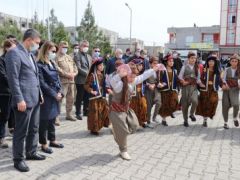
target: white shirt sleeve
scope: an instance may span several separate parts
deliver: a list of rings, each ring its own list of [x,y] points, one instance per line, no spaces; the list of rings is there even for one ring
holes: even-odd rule
[[[148,69],[150,70],[146,70],[143,74],[136,77],[134,83],[132,84],[136,85],[141,83],[150,77],[154,75],[157,76],[155,74],[157,73],[152,69]]]
[[[110,88],[111,87],[110,82],[110,78],[111,76],[107,74],[106,74],[105,78],[105,82],[106,86],[105,84],[106,88]]]
[[[198,84],[202,83],[200,77],[201,79],[201,74],[199,69],[198,69],[197,82]]]
[[[182,66],[182,67],[178,76],[178,77],[180,80],[184,80],[183,77],[185,70],[185,66]]]
[[[222,78],[223,83],[226,83],[226,81],[227,69],[225,69],[223,75],[223,80]]]
[[[110,81],[110,84],[113,89],[116,93],[120,93],[121,92],[123,87],[123,83],[120,76],[118,75],[120,74],[115,74],[117,75],[112,76],[109,81]]]

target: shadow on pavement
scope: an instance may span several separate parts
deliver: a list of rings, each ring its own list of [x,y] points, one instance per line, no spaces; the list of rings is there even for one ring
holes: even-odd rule
[[[84,156],[66,161],[63,162],[50,168],[50,169],[46,171],[41,173],[42,175],[36,178],[39,179],[46,179],[53,174],[57,175],[61,175],[67,173],[71,173],[71,171],[77,171],[81,172],[81,169],[84,170],[90,166],[97,167],[101,168],[101,167],[106,165],[118,159],[118,156],[113,156],[109,154],[95,154],[88,156]]]

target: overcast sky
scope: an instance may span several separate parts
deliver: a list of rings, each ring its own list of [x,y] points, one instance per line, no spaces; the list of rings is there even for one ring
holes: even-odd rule
[[[145,41],[145,44],[152,44],[154,43],[162,45],[168,41],[167,28],[172,26],[177,27],[191,27],[195,22],[197,26],[203,26],[220,25],[220,14],[221,0],[91,0],[91,2],[96,20],[97,25],[119,33],[119,37],[129,37],[130,20],[130,11],[125,5],[126,1],[132,9],[133,17],[132,36]],[[49,9],[54,8],[56,16],[67,26],[75,26],[75,0],[0,0],[0,12],[2,12],[18,16],[27,17],[32,17],[35,10],[38,12],[40,20],[47,17],[47,5],[49,1]],[[78,19],[79,25],[88,1],[88,0],[78,0]]]

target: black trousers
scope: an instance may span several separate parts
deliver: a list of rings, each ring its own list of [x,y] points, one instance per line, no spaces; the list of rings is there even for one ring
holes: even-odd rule
[[[15,127],[13,137],[13,160],[15,161],[19,161],[24,159],[24,154],[23,156],[24,150],[24,141],[25,143],[25,149],[26,155],[31,155],[37,152],[38,140],[39,136],[38,134],[39,126],[40,106],[38,103],[37,105],[31,108],[27,108],[25,112],[21,112],[19,111],[15,108],[13,109],[14,113],[15,121]]]
[[[8,120],[8,128],[14,128],[15,127],[15,123],[14,120],[15,122],[14,111],[12,107],[10,107],[10,108],[10,114]]]
[[[11,107],[10,109],[10,103],[11,97],[9,96],[0,96],[0,138],[4,138],[6,135],[6,124],[10,118],[9,117],[10,111]]]
[[[55,141],[56,138],[55,133],[55,127],[54,122],[55,124],[55,117],[54,119],[48,120],[44,119],[40,119],[39,134],[39,143],[42,144],[47,144],[47,140],[51,141]]]
[[[86,113],[87,113],[88,109],[89,99],[88,91],[87,93],[84,88],[84,84],[76,84],[76,87],[77,91],[75,104],[76,110],[76,115],[80,115],[81,113],[81,106],[83,100],[83,112]]]

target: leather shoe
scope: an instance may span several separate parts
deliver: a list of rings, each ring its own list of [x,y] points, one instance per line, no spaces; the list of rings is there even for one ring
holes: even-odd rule
[[[99,136],[99,132],[95,132],[91,131],[91,134],[97,136]]]
[[[25,161],[21,160],[22,161],[15,161],[14,163],[14,167],[21,172],[28,172],[30,170],[28,166],[26,165]]]
[[[207,126],[207,121],[204,121],[203,123],[203,127],[207,127],[208,125]]]
[[[239,127],[239,124],[238,120],[234,120],[234,123],[235,127]]]
[[[168,126],[167,122],[166,121],[162,121],[162,125],[164,126]]]
[[[188,116],[190,117],[191,121],[195,122],[196,121],[196,117],[193,115]]]
[[[225,122],[224,127],[224,129],[229,129],[228,123],[227,125]]]
[[[45,153],[52,154],[53,152],[54,151],[50,148],[49,147],[45,148],[42,147],[41,150]]]
[[[64,145],[59,143],[50,143],[49,145],[50,147],[59,148],[64,148]]]
[[[28,160],[44,160],[47,158],[45,156],[37,153],[34,154],[25,156],[27,157],[25,158]]]
[[[80,115],[76,115],[76,117],[78,120],[82,120],[82,116]]]
[[[184,124],[183,124],[185,127],[189,127],[189,125],[187,121],[184,121]]]
[[[83,113],[83,116],[88,116],[88,112],[87,111]]]

